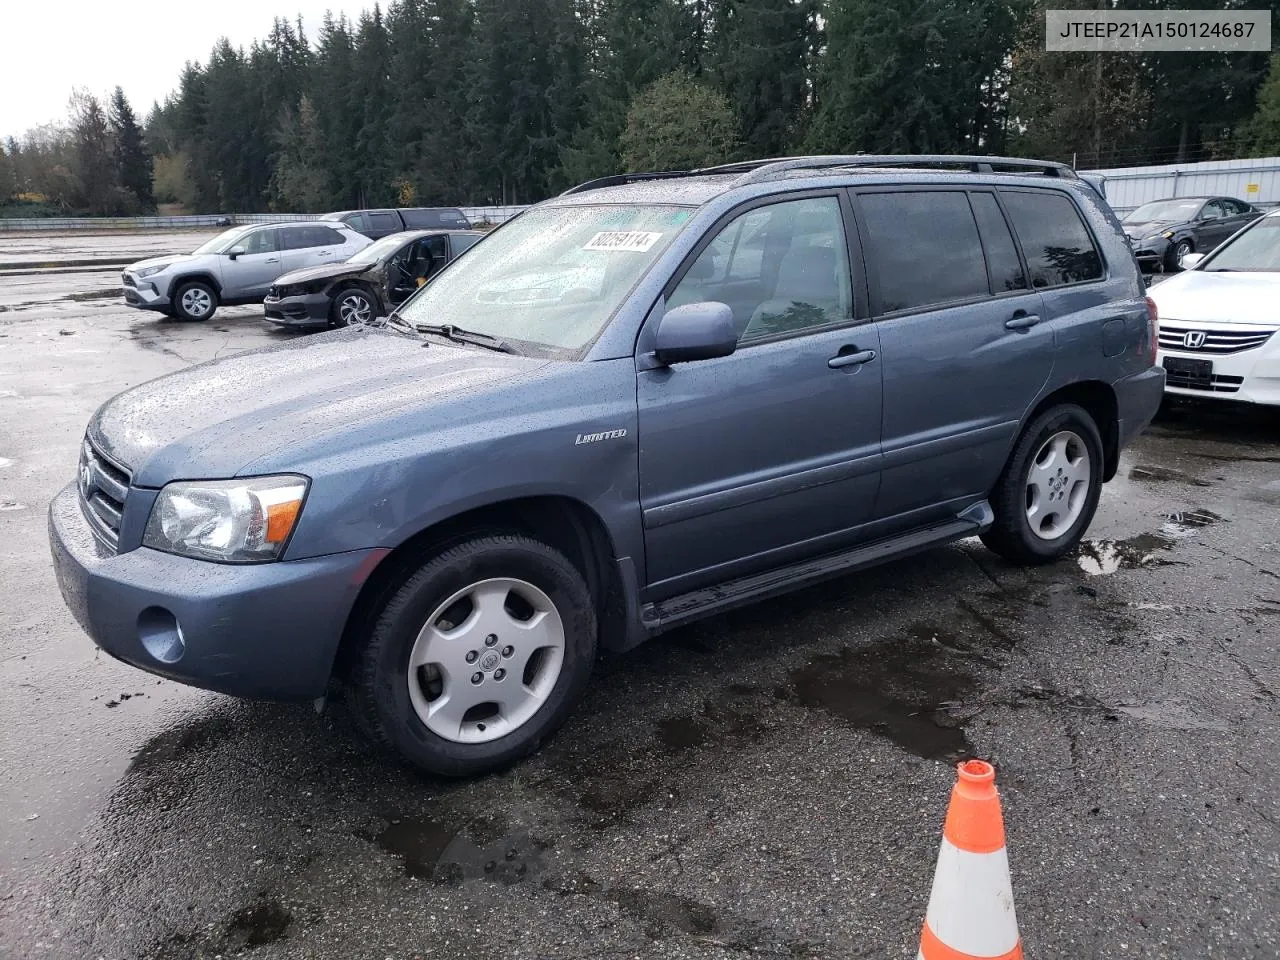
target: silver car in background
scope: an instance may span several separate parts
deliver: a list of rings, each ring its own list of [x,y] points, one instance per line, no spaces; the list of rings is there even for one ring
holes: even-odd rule
[[[202,321],[211,318],[218,306],[262,302],[273,282],[286,272],[345,260],[372,242],[343,223],[259,224],[236,227],[219,234],[189,254],[148,258],[124,269],[122,280],[126,303],[137,308],[158,311],[181,320]]]

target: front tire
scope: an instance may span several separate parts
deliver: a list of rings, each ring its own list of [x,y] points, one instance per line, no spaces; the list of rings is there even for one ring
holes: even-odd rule
[[[987,547],[1013,563],[1031,565],[1050,563],[1062,558],[1076,546],[1091,522],[1100,496],[1104,466],[1104,453],[1098,427],[1088,412],[1076,404],[1060,404],[1037,416],[1023,432],[990,497],[996,521],[980,537]]]
[[[206,283],[198,281],[191,281],[180,285],[175,291],[172,300],[172,307],[175,317],[182,320],[194,322],[206,321],[214,315],[218,305],[218,297],[216,291]]]
[[[1180,269],[1180,261],[1183,256],[1194,251],[1194,244],[1188,239],[1184,238],[1169,247],[1166,259],[1166,269],[1170,271],[1176,271]]]
[[[376,316],[376,307],[370,295],[364,290],[352,286],[340,291],[336,296],[330,311],[331,322],[335,327],[354,326],[365,326]]]
[[[448,776],[469,776],[501,769],[530,754],[565,722],[586,688],[597,650],[597,622],[591,595],[580,573],[560,552],[526,536],[501,534],[470,539],[447,549],[415,570],[389,598],[364,642],[352,670],[352,705],[361,728],[421,771]]]

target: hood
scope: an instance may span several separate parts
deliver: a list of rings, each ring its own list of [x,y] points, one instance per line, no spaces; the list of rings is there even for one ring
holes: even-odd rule
[[[295,270],[282,275],[274,281],[274,285],[280,287],[320,280],[359,275],[369,270],[373,265],[358,266],[345,263],[333,263]]]
[[[1182,225],[1186,221],[1147,221],[1145,222],[1126,222],[1122,224],[1125,234],[1134,239],[1143,239],[1147,237]]]
[[[130,265],[125,269],[132,270],[136,270],[152,266],[168,266],[181,263],[194,261],[201,258],[190,254],[183,254],[179,255],[168,255],[150,258],[139,261]]]
[[[1147,293],[1156,303],[1160,319],[1197,323],[1215,322],[1280,327],[1280,272],[1264,273],[1188,270],[1150,288]]]
[[[414,408],[456,402],[459,396],[490,384],[507,385],[514,378],[545,366],[549,361],[430,342],[375,329],[337,331],[203,363],[132,388],[105,403],[89,422],[89,435],[109,456],[131,469],[137,485],[155,487],[174,479],[230,478],[261,455],[278,454],[292,443]]]

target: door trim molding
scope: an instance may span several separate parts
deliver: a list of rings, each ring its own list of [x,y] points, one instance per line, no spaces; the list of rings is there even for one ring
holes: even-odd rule
[[[683,499],[642,510],[644,529],[653,529],[717,512],[877,472],[881,469],[882,459],[880,451],[876,449],[841,461]]]

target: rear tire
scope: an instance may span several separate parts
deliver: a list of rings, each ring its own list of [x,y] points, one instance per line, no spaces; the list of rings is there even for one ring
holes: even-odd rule
[[[990,497],[996,521],[980,538],[988,548],[1013,563],[1024,565],[1046,564],[1062,558],[1076,546],[1093,519],[1100,494],[1105,461],[1099,429],[1088,412],[1074,403],[1054,406],[1035,418],[1023,431]]]
[[[561,553],[524,535],[498,534],[458,542],[418,567],[389,597],[356,655],[350,675],[350,700],[358,725],[377,742],[424,772],[448,776],[469,776],[502,769],[531,753],[564,723],[585,690],[597,651],[597,622],[591,595],[580,573]]]
[[[176,289],[172,298],[172,307],[175,317],[184,321],[201,322],[210,319],[216,311],[218,304],[218,297],[216,291],[206,283],[199,281],[192,281],[182,284]]]

